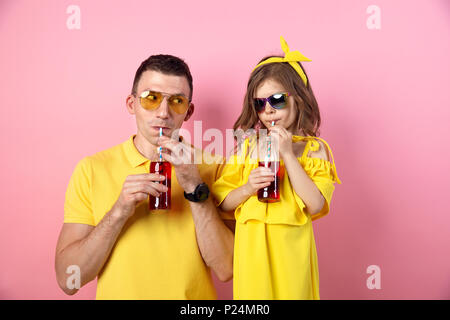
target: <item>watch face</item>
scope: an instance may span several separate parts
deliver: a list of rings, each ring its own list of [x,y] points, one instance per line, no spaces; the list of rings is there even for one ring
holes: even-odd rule
[[[203,201],[207,199],[208,195],[206,193],[202,193],[201,195],[200,193],[199,200],[202,201]]]
[[[200,201],[203,201],[207,199],[209,194],[209,189],[206,184],[201,184],[198,190],[197,196]]]

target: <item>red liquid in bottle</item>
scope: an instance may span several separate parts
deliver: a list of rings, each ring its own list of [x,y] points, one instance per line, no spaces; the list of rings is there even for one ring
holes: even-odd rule
[[[259,201],[271,203],[280,201],[280,184],[282,176],[282,171],[280,168],[280,161],[267,161],[267,167],[274,173],[275,177],[274,181],[271,182],[269,186],[258,190],[257,193]],[[259,165],[261,167],[265,167],[266,162],[260,160]]]
[[[164,176],[165,180],[160,182],[168,188],[168,192],[161,192],[161,194],[158,198],[152,195],[149,195],[149,210],[166,209],[170,209],[171,203],[171,164],[165,160],[161,162],[150,162],[150,173],[157,173]]]

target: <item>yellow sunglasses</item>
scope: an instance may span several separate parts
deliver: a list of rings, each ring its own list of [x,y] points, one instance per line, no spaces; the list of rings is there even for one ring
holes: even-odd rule
[[[147,90],[140,93],[140,103],[143,108],[147,110],[156,110],[161,104],[164,98],[164,97],[168,97],[168,104],[171,109],[175,112],[179,114],[183,114],[188,110],[190,102],[188,98],[183,95],[171,95],[160,92]]]

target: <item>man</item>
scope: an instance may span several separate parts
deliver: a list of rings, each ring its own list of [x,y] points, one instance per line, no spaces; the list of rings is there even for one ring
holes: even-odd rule
[[[191,157],[196,150],[179,139],[170,138],[194,112],[192,100],[192,78],[188,66],[179,58],[168,55],[155,55],[144,61],[136,72],[132,92],[126,99],[127,111],[136,117],[137,133],[121,144],[83,159],[77,164],[67,189],[64,210],[64,222],[56,248],[55,267],[58,284],[65,293],[71,295],[78,291],[66,285],[71,274],[67,272],[69,266],[78,266],[81,276],[81,286],[98,277],[96,299],[217,299],[209,269],[223,282],[232,278],[233,232],[233,221],[226,213],[218,212],[214,202],[209,195],[207,185],[211,185],[219,175],[219,164],[196,164],[192,161],[186,162],[186,156]],[[168,189],[161,183],[165,176],[149,172],[150,160],[158,160],[160,146],[163,150],[162,156],[172,164],[171,195],[172,201],[170,210],[149,210],[148,195],[157,196]]]

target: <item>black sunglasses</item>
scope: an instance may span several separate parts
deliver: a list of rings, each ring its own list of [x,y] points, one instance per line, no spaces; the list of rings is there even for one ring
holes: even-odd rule
[[[264,111],[266,103],[267,101],[273,109],[283,109],[287,104],[287,100],[290,95],[290,93],[276,93],[266,98],[255,98],[254,97],[253,102],[255,109],[258,113]]]

